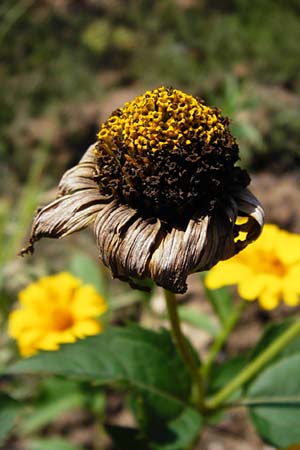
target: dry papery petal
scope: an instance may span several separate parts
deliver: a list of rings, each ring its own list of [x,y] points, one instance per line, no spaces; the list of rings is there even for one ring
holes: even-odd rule
[[[235,191],[233,197],[238,209],[238,214],[248,217],[248,222],[242,225],[239,225],[238,228],[241,231],[247,232],[247,236],[246,240],[241,243],[242,248],[246,247],[249,243],[257,239],[261,232],[264,222],[264,212],[262,207],[260,203],[256,197],[247,189],[243,188]]]
[[[190,273],[209,269],[220,260],[229,258],[238,252],[246,243],[234,243],[234,218],[230,217],[224,212],[216,213],[211,217],[193,217],[185,229],[174,227],[170,229],[157,218],[146,219],[141,217],[135,209],[114,200],[105,207],[97,216],[95,223],[95,231],[100,257],[104,264],[109,267],[115,277],[127,281],[134,279],[140,279],[151,278],[159,285],[174,292],[181,293],[187,290],[186,279]],[[249,221],[247,230],[251,236],[256,235],[259,228],[255,220]],[[254,212],[255,208],[252,204],[256,199],[251,197],[248,209]]]
[[[132,277],[145,277],[148,261],[160,233],[161,224],[158,219],[143,219],[138,215],[136,210],[126,205],[121,205],[115,200],[106,206],[106,207],[97,217],[95,223],[95,232],[101,260],[110,268],[114,276],[124,280],[128,280]]]
[[[183,293],[187,290],[186,278],[192,272],[207,270],[221,260],[229,258],[236,254],[259,236],[264,220],[263,210],[257,199],[244,187],[236,188],[224,199],[222,204],[218,203],[213,211],[206,216],[195,213],[184,227],[168,224],[156,217],[144,218],[140,211],[110,196],[101,194],[95,178],[96,159],[94,153],[95,145],[91,145],[78,164],[64,174],[59,184],[59,198],[39,210],[34,219],[29,246],[21,251],[21,254],[33,252],[33,243],[43,237],[61,238],[86,227],[93,222],[100,258],[106,266],[110,268],[114,277],[133,283],[135,280],[152,279],[159,285],[176,293]],[[239,231],[246,231],[246,238],[242,240],[235,239]],[[240,225],[236,224],[237,216],[243,216],[247,218],[246,222]]]
[[[33,252],[33,243],[43,237],[56,238],[61,238],[87,227],[90,223],[94,221],[97,215],[110,199],[100,195],[96,189],[85,189],[69,195],[62,196],[40,210],[35,217],[33,222],[29,246],[20,251],[21,255]]]
[[[208,219],[198,222],[192,220],[185,231],[173,228],[169,232],[166,225],[156,218],[145,219],[139,216],[136,210],[125,205],[120,205],[116,200],[108,205],[97,217],[95,224],[95,231],[101,259],[111,270],[115,277],[125,280],[150,278],[163,287],[180,292],[186,289],[185,280],[197,260],[205,240]]]
[[[58,187],[60,195],[63,195],[85,189],[90,189],[94,188],[98,191],[98,186],[94,180],[95,164],[95,160],[94,151],[95,145],[91,145],[85,153],[77,165],[66,171],[62,177]]]

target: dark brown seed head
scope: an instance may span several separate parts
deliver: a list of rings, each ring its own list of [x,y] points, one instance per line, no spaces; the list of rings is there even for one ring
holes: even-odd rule
[[[101,194],[111,195],[137,209],[145,215],[158,217],[171,224],[185,224],[196,210],[207,216],[236,184],[245,187],[250,183],[246,172],[235,166],[238,159],[238,147],[228,128],[228,119],[221,116],[219,109],[206,106],[202,101],[178,90],[161,87],[152,91],[148,91],[112,114],[108,120],[101,126],[95,151],[97,160],[96,178]]]

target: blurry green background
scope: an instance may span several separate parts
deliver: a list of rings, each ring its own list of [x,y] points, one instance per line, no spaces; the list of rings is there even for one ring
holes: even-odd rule
[[[48,173],[56,178],[64,168],[74,163],[94,139],[99,122],[108,116],[111,107],[115,108],[145,89],[163,85],[170,85],[205,98],[207,102],[222,109],[232,120],[232,129],[239,141],[243,163],[254,171],[269,166],[277,172],[291,167],[300,160],[300,140],[299,123],[300,101],[300,0],[294,0],[198,0],[38,0],[2,0],[0,8],[0,83],[0,146],[1,170],[10,181],[3,186],[10,191],[23,182],[37,153],[46,147],[50,150],[47,163]]]

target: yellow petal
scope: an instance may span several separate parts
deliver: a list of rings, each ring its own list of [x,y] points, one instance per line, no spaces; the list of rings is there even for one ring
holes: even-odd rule
[[[278,256],[285,264],[289,265],[297,263],[300,263],[300,236],[289,233],[283,230],[281,230],[279,235],[276,241],[276,251]]]
[[[76,339],[74,335],[68,329],[67,331],[57,332],[50,332],[48,333],[38,342],[37,347],[38,349],[47,350],[56,350],[59,348],[59,344],[64,343],[71,343],[75,342]]]
[[[21,335],[29,329],[34,329],[42,327],[43,323],[41,316],[37,315],[35,311],[19,309],[11,312],[9,316],[8,327],[8,331],[9,335],[16,338]]]
[[[235,224],[238,225],[243,225],[247,223],[248,223],[249,219],[249,217],[239,216],[236,219]]]
[[[284,281],[284,289],[285,291],[290,289],[300,294],[300,264],[296,264],[294,265],[289,267],[286,275]]]
[[[296,292],[290,289],[283,291],[283,300],[288,306],[293,307],[297,306],[299,303],[299,294]]]
[[[43,336],[43,330],[37,329],[31,329],[21,334],[18,338],[18,344],[19,350],[22,356],[29,356],[35,353],[37,348],[38,343]]]
[[[243,298],[247,300],[254,300],[259,297],[264,290],[268,289],[268,286],[273,285],[276,291],[280,287],[280,283],[278,279],[274,276],[266,274],[258,274],[247,277],[243,278],[238,285],[238,289],[239,295]]]
[[[271,310],[277,307],[280,301],[281,297],[279,290],[278,292],[266,289],[259,297],[259,302],[262,308],[267,310]]]
[[[45,298],[45,291],[42,286],[41,286],[37,283],[32,283],[20,292],[18,297],[21,304],[25,307],[29,307],[35,309],[35,308],[39,309],[41,305],[41,301]]]
[[[280,230],[276,225],[270,224],[266,224],[264,227],[261,235],[255,243],[256,247],[261,249],[265,252],[269,252],[274,253],[274,248],[278,239],[280,234]]]
[[[93,317],[98,316],[104,313],[107,309],[107,305],[103,297],[97,293],[94,287],[89,285],[83,286],[74,293],[73,301],[71,306],[74,317],[78,318],[82,318]]]
[[[233,285],[239,283],[242,279],[251,275],[251,270],[245,265],[235,261],[235,257],[230,260],[219,263],[209,271],[205,279],[205,284],[208,289],[216,289],[226,285]]]
[[[33,356],[36,352],[37,354],[37,349],[32,347],[33,346],[26,346],[21,343],[18,342],[18,345],[20,354],[24,357],[28,357]]]
[[[248,232],[241,231],[240,230],[238,235],[234,240],[235,242],[240,241],[245,241],[247,238]]]
[[[48,301],[56,304],[61,306],[68,305],[72,297],[74,292],[82,285],[81,280],[75,277],[71,274],[67,272],[63,272],[55,275],[44,277],[39,281],[40,285],[44,290],[46,294],[45,297]]]
[[[87,319],[89,320],[84,320],[76,322],[77,323],[73,326],[72,331],[76,337],[82,338],[86,336],[93,335],[100,333],[102,330],[102,328],[97,320],[93,319]]]

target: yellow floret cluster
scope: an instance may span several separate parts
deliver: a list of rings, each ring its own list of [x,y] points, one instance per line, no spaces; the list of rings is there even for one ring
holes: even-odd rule
[[[206,106],[194,97],[175,89],[160,87],[137,97],[131,102],[125,103],[124,107],[114,112],[106,122],[102,124],[98,134],[98,138],[102,148],[109,153],[117,148],[120,143],[125,145],[129,154],[137,152],[141,154],[148,150],[155,152],[162,149],[169,148],[175,151],[183,145],[188,146],[194,139],[204,140],[207,144],[213,142],[215,138],[223,132],[225,128],[217,109]]]

